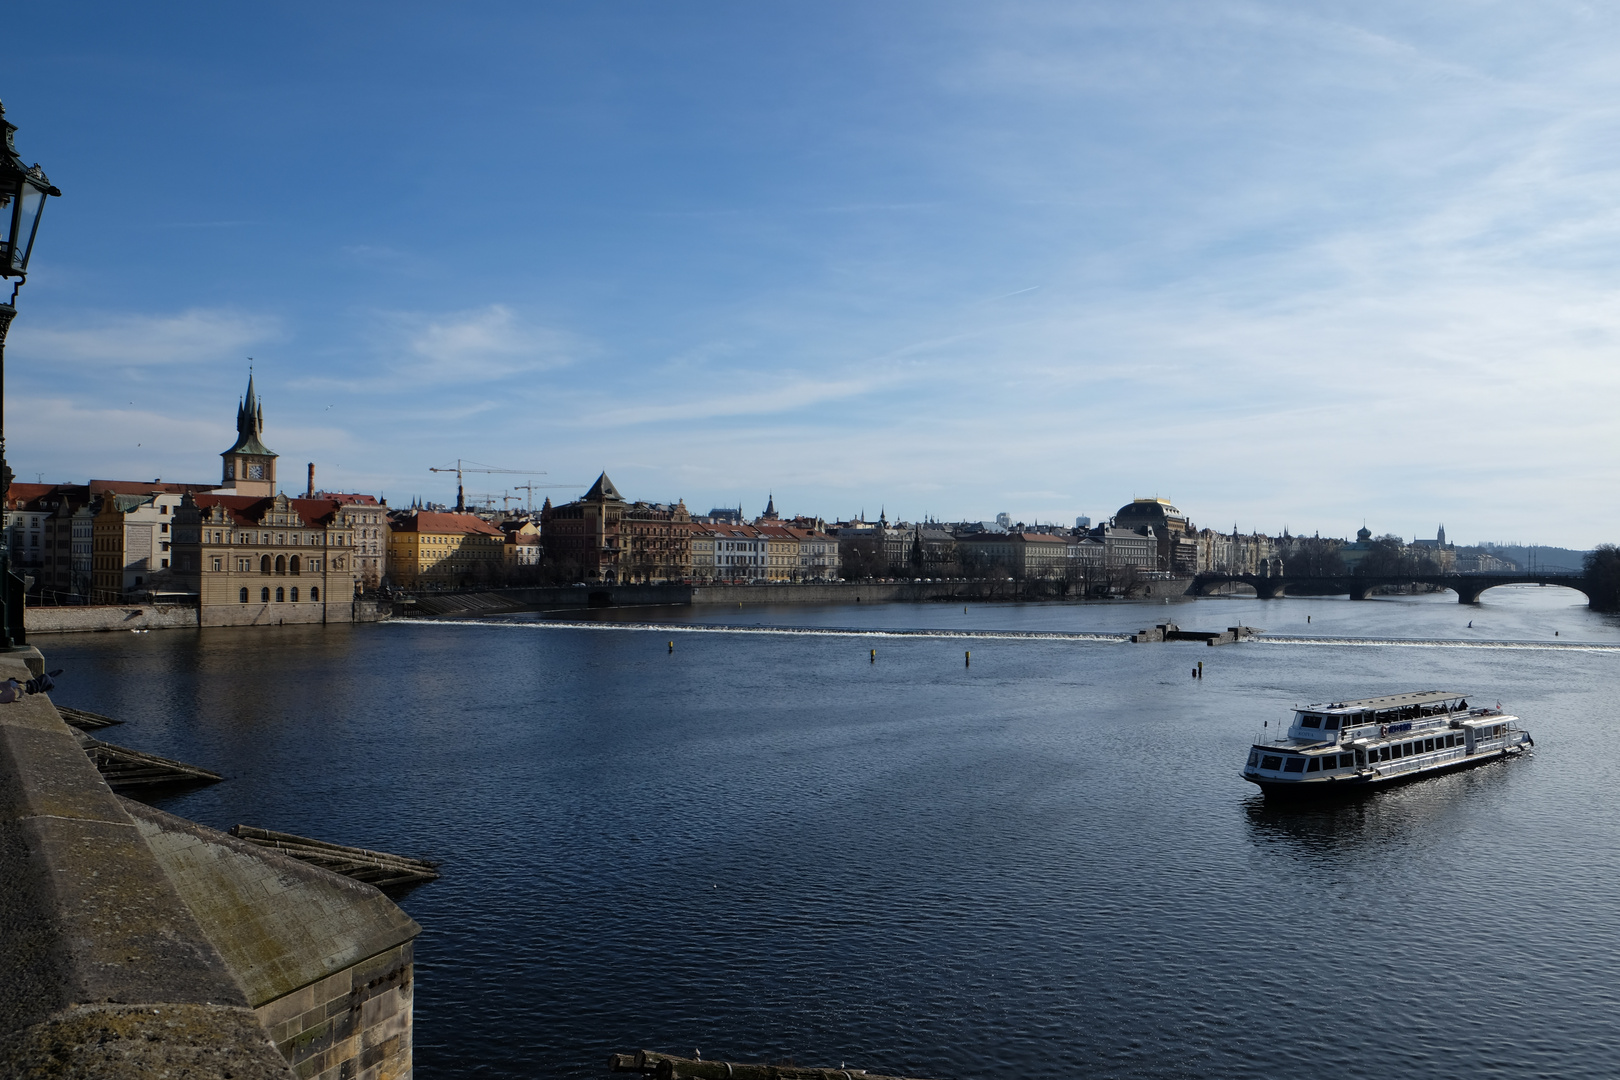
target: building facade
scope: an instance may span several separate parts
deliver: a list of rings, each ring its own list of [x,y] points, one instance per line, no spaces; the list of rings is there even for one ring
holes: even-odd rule
[[[419,510],[395,515],[389,525],[387,565],[390,583],[406,588],[430,587],[459,588],[496,582],[504,578],[506,536],[501,530],[473,514]]]
[[[682,501],[672,505],[626,501],[604,472],[581,499],[554,507],[547,503],[541,510],[541,536],[546,555],[563,575],[587,581],[616,582],[686,581],[693,578],[691,515]]]
[[[340,516],[341,504],[327,499],[292,499],[283,494],[264,497],[210,494],[186,496],[175,511],[176,575],[197,593],[202,626],[344,622],[353,621],[357,581],[354,529]]]
[[[352,530],[354,538],[354,557],[360,590],[373,592],[380,586],[386,573],[386,563],[389,531],[388,510],[386,503],[373,496],[360,494],[317,492],[311,497],[338,503],[340,521]]]
[[[1015,532],[1011,533],[976,533],[959,537],[958,543],[962,561],[977,574],[1004,575],[1020,579],[1064,577],[1067,571],[1068,541],[1065,537],[1040,533]]]
[[[92,546],[90,603],[115,604],[136,600],[190,602],[196,596],[195,587],[186,575],[181,575],[175,544],[175,514],[185,496],[174,496],[166,493],[120,494],[109,492],[101,496],[91,522]]]

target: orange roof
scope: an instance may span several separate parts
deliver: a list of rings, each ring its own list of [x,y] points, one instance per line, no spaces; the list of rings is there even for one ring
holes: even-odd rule
[[[245,525],[258,525],[264,514],[274,501],[274,497],[206,494],[192,496],[196,505],[200,510],[207,510],[217,506],[224,508],[234,523]],[[293,498],[288,500],[289,506],[308,527],[326,523],[335,512],[338,505],[334,500]]]
[[[391,522],[390,526],[393,531],[425,533],[439,535],[466,535],[479,534],[504,537],[502,531],[475,515],[464,513],[420,511],[403,519]]]
[[[337,493],[321,491],[316,493],[319,499],[328,499],[341,504],[350,505],[382,506],[377,497],[368,494],[346,493]]]
[[[7,490],[6,505],[10,508],[20,508],[29,502],[52,492],[58,486],[53,484],[29,483],[23,483],[14,481]]]

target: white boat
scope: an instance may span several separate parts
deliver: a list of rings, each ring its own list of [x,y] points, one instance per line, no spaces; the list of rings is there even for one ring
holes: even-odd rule
[[[1531,736],[1518,725],[1519,718],[1495,708],[1470,707],[1464,695],[1452,692],[1425,691],[1354,701],[1344,701],[1298,708],[1284,738],[1253,744],[1242,775],[1270,797],[1315,797],[1369,790],[1521,754],[1533,746]]]

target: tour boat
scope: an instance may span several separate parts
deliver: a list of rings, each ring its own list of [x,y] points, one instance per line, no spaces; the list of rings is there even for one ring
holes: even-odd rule
[[[1518,718],[1495,708],[1470,707],[1462,693],[1427,691],[1299,707],[1284,738],[1253,744],[1242,776],[1269,797],[1312,797],[1374,789],[1521,754],[1534,745],[1529,733],[1518,727]]]

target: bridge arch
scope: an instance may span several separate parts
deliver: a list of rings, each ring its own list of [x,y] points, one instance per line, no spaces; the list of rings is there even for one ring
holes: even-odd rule
[[[1471,590],[1471,595],[1465,596],[1463,590],[1450,586],[1458,595],[1460,603],[1478,603],[1481,596],[1488,591],[1500,587],[1518,585],[1537,585],[1542,587],[1566,589],[1582,595],[1590,606],[1591,595],[1586,588],[1584,580],[1580,578],[1572,578],[1568,580],[1546,581],[1500,581],[1485,583],[1482,587]]]

